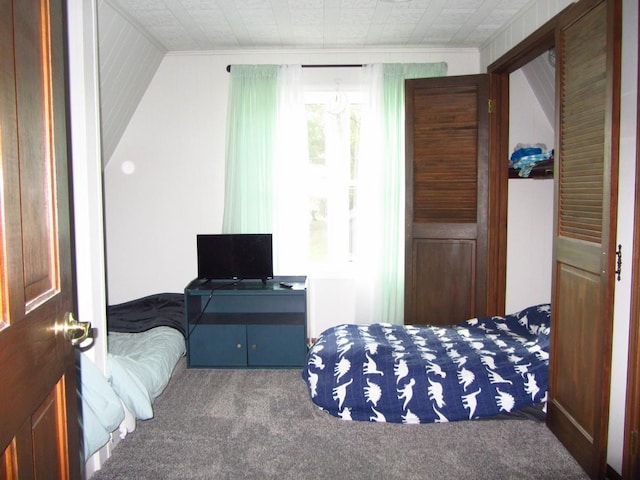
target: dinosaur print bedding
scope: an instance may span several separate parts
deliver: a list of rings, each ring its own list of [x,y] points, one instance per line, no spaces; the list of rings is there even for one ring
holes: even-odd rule
[[[402,423],[432,423],[474,419],[512,412],[525,407],[546,402],[550,321],[550,304],[530,307],[512,315],[475,318],[450,326],[403,326],[387,324],[356,325],[345,324],[326,329],[310,349],[301,375],[308,385],[311,401],[334,416],[347,420]]]

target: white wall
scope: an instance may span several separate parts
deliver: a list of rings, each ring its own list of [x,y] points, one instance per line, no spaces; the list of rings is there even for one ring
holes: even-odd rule
[[[186,57],[170,56],[163,61],[137,109],[104,172],[106,237],[107,246],[108,300],[112,304],[154,293],[167,292],[181,292],[188,281],[196,276],[195,233],[217,232],[220,228],[222,211],[224,166],[224,117],[226,88],[217,85],[211,64],[206,61],[207,57],[194,55]],[[129,163],[134,170],[131,174],[125,174],[121,168]],[[227,78],[223,66],[220,77]]]
[[[510,179],[508,188],[507,249],[507,266],[505,312],[509,313],[519,311],[528,306],[551,302],[551,282],[554,184],[552,179]]]
[[[553,179],[510,179],[508,185],[507,242],[507,262],[505,311],[510,314],[532,305],[551,302],[551,279],[553,227]],[[513,152],[518,143],[532,144],[543,143],[551,150],[554,145],[554,130],[521,69],[510,75],[509,153]]]
[[[633,236],[636,165],[637,82],[638,36],[638,2],[634,0],[623,0],[622,65],[621,92],[619,178],[618,191],[618,211],[617,244],[622,244],[623,260],[621,279],[615,285],[613,347],[611,389],[611,400],[607,462],[620,474],[622,470],[622,464],[626,394],[626,385],[630,319],[631,277],[631,260],[636,250],[633,244]]]
[[[107,244],[108,300],[112,304],[159,292],[180,292],[196,274],[195,237],[197,233],[218,233],[221,229],[224,194],[224,167],[226,106],[229,74],[225,71],[228,64],[274,63],[343,64],[385,62],[447,62],[449,75],[478,73],[478,52],[474,50],[445,50],[338,51],[272,51],[168,54],[164,59],[137,109],[104,172],[106,237]],[[123,165],[136,168],[133,173],[127,174],[122,171]],[[335,69],[335,79],[344,73],[344,69]]]

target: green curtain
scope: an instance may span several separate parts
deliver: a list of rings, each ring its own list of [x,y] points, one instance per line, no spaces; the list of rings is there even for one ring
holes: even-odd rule
[[[270,233],[272,229],[272,186],[277,110],[277,85],[278,67],[274,65],[235,65],[231,68],[227,120],[225,182],[225,200],[222,229],[223,233]]]
[[[381,317],[380,321],[399,324],[404,323],[404,276],[405,194],[405,111],[404,80],[409,79],[447,76],[447,64],[442,62],[425,64],[383,64],[382,101],[384,138],[384,156],[382,177],[383,207],[381,214],[384,227],[382,231],[382,250],[386,254],[382,256],[381,289]]]

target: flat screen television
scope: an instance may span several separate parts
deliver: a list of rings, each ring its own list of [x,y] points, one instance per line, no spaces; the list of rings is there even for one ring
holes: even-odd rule
[[[198,278],[207,280],[226,279],[256,279],[265,280],[273,277],[273,265],[272,234],[197,234],[197,250]]]

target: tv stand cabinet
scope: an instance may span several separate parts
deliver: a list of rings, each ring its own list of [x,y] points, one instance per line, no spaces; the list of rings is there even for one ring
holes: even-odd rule
[[[189,368],[204,368],[221,367],[244,368],[299,367],[304,365],[307,351],[306,328],[306,276],[288,276],[269,279],[265,284],[261,280],[227,281],[213,281],[193,280],[185,289],[185,313],[187,329],[187,355]],[[291,284],[291,288],[281,287],[280,282]]]

